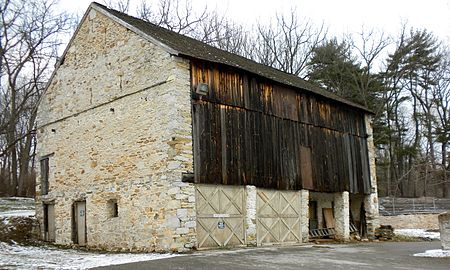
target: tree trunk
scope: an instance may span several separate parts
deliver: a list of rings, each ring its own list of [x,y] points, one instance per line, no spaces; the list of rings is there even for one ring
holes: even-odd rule
[[[32,132],[36,118],[36,112],[34,111],[30,117],[27,129],[27,134],[24,138],[25,142],[20,152],[20,170],[18,188],[18,194],[21,196],[26,196],[27,192],[27,188],[30,184],[30,165],[32,141],[34,136]]]
[[[16,130],[17,117],[16,108],[16,94],[17,94],[15,89],[12,85],[12,83],[9,84],[11,98],[10,105],[10,114],[8,134],[8,139],[7,146],[11,145],[9,154],[11,160],[10,173],[11,187],[13,188],[11,196],[18,196],[18,170],[17,153]]]
[[[448,157],[447,154],[447,143],[442,143],[441,149],[442,153],[442,165],[443,171],[442,188],[442,192],[443,198],[448,198],[449,196],[447,180],[448,180],[447,169],[448,171],[447,162]]]

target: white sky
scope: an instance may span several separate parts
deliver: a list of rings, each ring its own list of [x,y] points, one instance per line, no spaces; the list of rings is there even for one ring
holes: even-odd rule
[[[202,10],[206,3],[210,9],[216,9],[221,13],[225,13],[227,17],[236,21],[250,24],[259,20],[263,22],[274,17],[276,13],[285,12],[295,7],[300,17],[307,17],[319,26],[323,22],[329,29],[329,34],[339,35],[345,32],[354,33],[360,31],[362,27],[369,29],[377,29],[393,35],[397,34],[402,22],[408,22],[409,26],[417,28],[425,28],[431,31],[447,43],[450,43],[450,0],[331,0],[191,0],[194,8]],[[60,0],[60,7],[68,11],[83,14],[89,5],[90,0]],[[156,4],[158,0],[149,0],[150,3]],[[132,3],[138,3],[142,0],[131,0]],[[97,0],[100,4],[104,0]]]

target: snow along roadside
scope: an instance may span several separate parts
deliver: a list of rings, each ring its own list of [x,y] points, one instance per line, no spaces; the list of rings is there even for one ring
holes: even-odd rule
[[[426,238],[431,239],[435,239],[439,240],[440,238],[440,232],[429,232],[424,229],[395,229],[395,234],[400,235],[414,237]],[[450,257],[450,250],[435,249],[433,250],[426,250],[425,252],[421,253],[414,254],[413,256],[418,257],[428,257],[443,258]]]
[[[0,241],[0,269],[65,269],[69,270],[74,269],[86,269],[103,266],[122,264],[134,262],[145,261],[168,258],[183,255],[150,253],[146,254],[118,253],[103,253],[87,252],[67,249],[58,249],[54,247],[46,246],[37,247],[31,246],[11,245]]]
[[[428,250],[423,253],[418,253],[413,255],[413,256],[418,257],[435,257],[444,258],[449,257],[450,259],[450,250],[434,249],[436,250]]]
[[[435,239],[439,240],[440,238],[440,232],[428,232],[427,230],[423,229],[395,229],[394,232],[397,236],[398,235],[413,237],[417,237],[424,238]]]

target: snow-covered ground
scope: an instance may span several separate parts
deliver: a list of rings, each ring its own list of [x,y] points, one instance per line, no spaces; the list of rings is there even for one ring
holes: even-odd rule
[[[70,249],[60,249],[49,246],[40,246],[38,247],[30,246],[10,245],[6,243],[0,242],[0,269],[87,269],[95,267],[142,261],[161,259],[181,255],[167,254],[142,254],[120,253],[100,253],[79,251]]]
[[[33,198],[10,197],[8,198],[0,197],[0,217],[24,216],[35,216],[35,202]]]
[[[428,250],[423,253],[418,253],[413,255],[413,256],[420,257],[441,257],[439,258],[445,257],[449,257],[450,259],[450,250],[434,249],[436,250]]]
[[[35,215],[35,211],[33,210],[15,210],[13,211],[8,211],[2,212],[0,213],[0,217],[9,217],[26,216],[33,216]]]
[[[394,232],[396,235],[400,235],[412,237],[426,238],[431,239],[435,239],[439,240],[440,238],[440,233],[438,232],[428,231],[424,229],[395,229]]]
[[[414,237],[433,239],[435,239],[439,240],[440,238],[440,233],[438,232],[431,232],[427,231],[424,229],[395,229],[395,234],[400,235]],[[435,249],[433,250],[428,250],[422,253],[418,253],[413,255],[413,256],[420,257],[440,257],[438,258],[446,257],[450,257],[450,250]]]

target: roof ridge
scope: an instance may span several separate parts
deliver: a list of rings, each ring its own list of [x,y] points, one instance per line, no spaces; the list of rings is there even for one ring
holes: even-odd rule
[[[99,8],[121,21],[127,27],[160,46],[171,54],[192,58],[225,65],[243,70],[282,84],[297,88],[325,98],[333,100],[364,111],[372,113],[369,109],[362,105],[355,103],[326,90],[294,74],[288,73],[273,67],[262,64],[245,57],[213,46],[196,39],[170,30],[152,23],[122,12],[107,7],[96,2],[92,2],[91,6]]]

